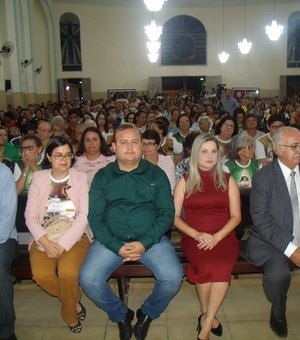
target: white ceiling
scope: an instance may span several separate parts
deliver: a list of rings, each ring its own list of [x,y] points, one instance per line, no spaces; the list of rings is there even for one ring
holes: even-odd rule
[[[52,0],[55,2],[70,4],[94,5],[101,6],[134,7],[144,5],[142,0]],[[208,7],[222,6],[223,0],[167,0],[165,7],[199,7],[201,6]],[[262,4],[268,4],[272,5],[277,4],[291,3],[295,3],[299,2],[299,8],[300,6],[300,0],[246,0],[246,6]],[[243,0],[224,0],[225,6],[233,6],[244,5],[245,1]]]

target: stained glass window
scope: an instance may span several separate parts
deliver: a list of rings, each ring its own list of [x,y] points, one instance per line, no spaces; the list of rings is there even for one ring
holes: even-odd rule
[[[62,67],[63,71],[81,71],[82,69],[81,47],[80,34],[80,23],[78,18],[75,14],[71,13],[66,13],[61,16],[60,23],[60,31],[61,49]]]
[[[170,19],[164,24],[161,42],[161,65],[206,65],[206,31],[204,25],[197,19],[191,16],[184,15],[180,15]]]
[[[290,68],[300,68],[300,11],[296,11],[290,15],[288,22],[288,30],[287,51],[287,67]]]

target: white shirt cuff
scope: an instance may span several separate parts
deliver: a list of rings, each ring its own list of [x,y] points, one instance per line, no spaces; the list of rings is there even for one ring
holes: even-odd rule
[[[284,254],[288,257],[290,257],[294,252],[297,248],[297,247],[294,243],[290,242],[284,252]]]

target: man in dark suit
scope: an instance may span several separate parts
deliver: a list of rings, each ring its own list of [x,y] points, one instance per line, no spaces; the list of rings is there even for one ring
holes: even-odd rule
[[[272,303],[270,322],[270,326],[274,333],[280,337],[286,337],[288,332],[285,314],[286,310],[287,293],[290,285],[291,276],[289,266],[289,259],[300,268],[300,225],[299,221],[300,183],[299,165],[300,161],[300,131],[290,127],[283,127],[274,134],[273,141],[274,150],[278,157],[271,163],[257,172],[253,178],[250,199],[250,210],[253,222],[253,228],[250,234],[244,257],[250,262],[263,268],[263,288],[268,301]],[[291,199],[292,191],[295,196]]]

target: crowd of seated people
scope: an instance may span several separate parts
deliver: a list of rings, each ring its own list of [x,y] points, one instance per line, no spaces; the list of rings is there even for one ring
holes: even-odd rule
[[[272,147],[272,136],[280,127],[288,125],[300,128],[300,98],[281,99],[277,97],[269,98],[234,98],[234,111],[227,113],[226,108],[229,92],[224,90],[224,97],[203,97],[196,101],[193,97],[181,95],[176,96],[158,95],[154,99],[134,97],[117,99],[113,98],[108,100],[100,99],[88,101],[58,102],[52,103],[30,104],[25,108],[9,106],[4,110],[0,110],[0,161],[7,165],[12,171],[20,194],[27,192],[34,172],[40,170],[45,156],[45,150],[52,137],[63,136],[70,139],[76,157],[75,168],[88,173],[90,184],[96,171],[109,162],[114,160],[111,146],[115,128],[121,124],[128,122],[136,125],[142,133],[149,129],[154,130],[158,133],[160,140],[155,149],[158,155],[168,156],[173,163],[172,173],[176,173],[176,183],[188,170],[189,156],[184,145],[187,138],[188,150],[192,146],[188,137],[193,133],[201,134],[206,133],[211,133],[215,134],[221,153],[222,164],[238,164],[242,161],[244,167],[248,160],[242,160],[240,155],[246,153],[259,162],[259,166],[263,166],[271,162],[275,156]],[[93,151],[88,145],[88,141],[81,139],[93,134],[97,140],[97,148]],[[239,145],[240,150],[234,150],[237,144],[234,136],[244,136],[245,145]],[[247,138],[253,139],[253,149],[246,150]],[[185,170],[181,171],[182,163]],[[85,134],[86,128],[90,132]],[[151,158],[158,158],[155,154]],[[94,155],[88,154],[95,151]],[[175,172],[175,167],[180,170]],[[175,183],[170,183],[173,188]]]
[[[41,170],[46,148],[52,137],[63,136],[70,139],[76,157],[75,168],[88,174],[90,184],[95,173],[106,164],[115,160],[111,146],[115,127],[125,123],[135,124],[142,133],[150,129],[158,133],[160,140],[153,150],[152,161],[160,155],[168,156],[168,168],[173,164],[171,172],[176,174],[176,182],[189,171],[189,152],[192,146],[192,142],[197,134],[211,133],[215,135],[220,148],[222,165],[227,172],[234,167],[243,167],[257,160],[260,167],[270,163],[274,157],[272,146],[272,136],[280,127],[288,125],[300,128],[300,98],[281,99],[277,97],[269,98],[235,98],[233,114],[225,110],[229,92],[224,90],[224,98],[213,97],[203,97],[196,101],[193,97],[158,95],[154,99],[134,97],[117,99],[82,101],[30,104],[25,108],[9,106],[4,110],[0,110],[0,161],[7,165],[13,173],[19,193],[27,193],[34,172]],[[249,138],[253,139],[253,149],[246,149]],[[93,142],[89,135],[95,135],[96,147],[90,146]],[[236,144],[236,136],[243,136],[248,138],[239,139]],[[239,187],[251,185],[241,182]],[[170,186],[174,187],[173,174]],[[146,155],[151,149],[146,147]],[[243,159],[245,153],[249,159]],[[87,128],[89,133],[83,133]],[[224,163],[230,164],[230,169]]]
[[[87,179],[85,189],[89,188],[97,171],[116,160],[112,147],[115,129],[125,123],[134,124],[141,133],[143,158],[160,167],[166,174],[172,190],[182,177],[188,176],[190,167],[191,153],[194,140],[199,136],[209,133],[213,148],[218,150],[220,158],[216,161],[225,172],[230,173],[239,190],[251,189],[252,177],[259,168],[268,164],[276,157],[272,148],[272,137],[278,129],[284,126],[292,126],[300,129],[300,97],[282,100],[278,98],[253,98],[234,99],[236,107],[232,113],[227,111],[219,97],[204,97],[196,101],[190,96],[169,96],[159,95],[153,99],[135,97],[118,99],[47,103],[29,105],[25,108],[9,106],[4,110],[0,110],[0,162],[6,165],[12,172],[18,194],[27,195],[34,180],[34,173],[42,170],[45,163],[49,163],[58,169],[56,175],[60,173],[60,166],[67,162],[68,168],[64,173],[67,177],[69,170],[84,173]],[[69,313],[62,310],[62,315],[72,332],[81,332],[81,322],[85,317],[85,308],[80,304],[80,293]],[[66,146],[67,153],[47,153],[49,146],[56,140],[64,142],[61,146]],[[58,257],[65,251],[50,244],[47,253],[54,257]],[[208,331],[218,325],[213,313],[209,321]],[[30,231],[37,230],[35,223],[28,217]],[[82,229],[80,237],[86,242],[85,249],[90,245]],[[204,327],[206,318],[199,318],[199,328]],[[57,184],[61,177],[53,178],[48,174],[51,181]],[[41,219],[42,213],[36,210],[37,217]],[[47,213],[54,214],[49,208]],[[38,235],[32,235],[37,239]],[[68,242],[73,245],[73,241]]]

